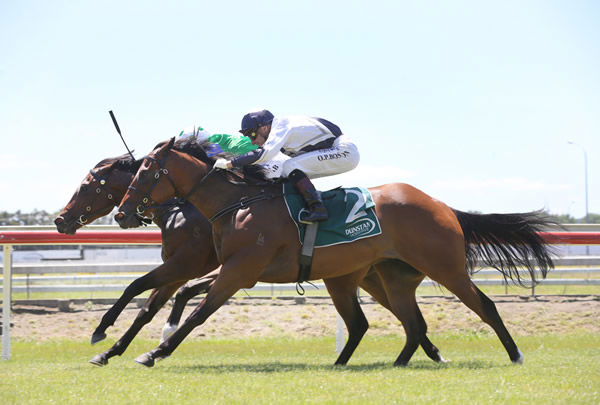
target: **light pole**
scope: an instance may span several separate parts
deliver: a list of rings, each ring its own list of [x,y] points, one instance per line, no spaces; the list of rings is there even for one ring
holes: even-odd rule
[[[589,220],[588,199],[588,167],[587,152],[584,147],[578,144],[571,140],[568,141],[569,144],[579,147],[583,152],[584,154],[584,160],[585,182],[585,221],[587,224]]]

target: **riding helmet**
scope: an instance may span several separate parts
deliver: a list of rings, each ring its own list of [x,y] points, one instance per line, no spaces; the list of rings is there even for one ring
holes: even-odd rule
[[[240,133],[244,133],[249,130],[255,129],[259,127],[267,125],[271,123],[274,117],[274,115],[269,111],[267,109],[259,111],[247,113],[242,119]]]

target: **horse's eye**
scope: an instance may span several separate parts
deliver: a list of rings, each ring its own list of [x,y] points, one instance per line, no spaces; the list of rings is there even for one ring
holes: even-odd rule
[[[84,192],[87,190],[87,186],[83,185],[80,187],[80,189],[83,193]]]

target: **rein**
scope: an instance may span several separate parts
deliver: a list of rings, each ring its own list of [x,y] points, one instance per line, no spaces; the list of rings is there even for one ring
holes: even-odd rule
[[[216,168],[213,167],[186,195],[186,196],[181,199],[184,200],[188,200],[207,179],[212,173],[216,171]]]

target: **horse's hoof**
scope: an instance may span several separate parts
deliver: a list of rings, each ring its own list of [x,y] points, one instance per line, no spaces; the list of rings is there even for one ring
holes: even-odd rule
[[[103,340],[107,337],[106,333],[94,333],[92,336],[91,340],[91,344],[93,345]]]
[[[153,357],[152,357],[150,353],[146,353],[141,355],[134,359],[134,361],[147,367],[153,367],[155,363],[155,361]]]
[[[103,356],[100,354],[95,356],[90,360],[89,361],[90,363],[97,366],[103,366],[108,364],[108,359],[107,359]]]
[[[512,364],[516,364],[520,365],[523,364],[524,360],[524,357],[522,353],[518,348],[518,358],[512,361],[514,363]]]
[[[439,357],[436,361],[436,362],[442,364],[451,362],[449,361],[451,360],[444,359],[440,354]]]

